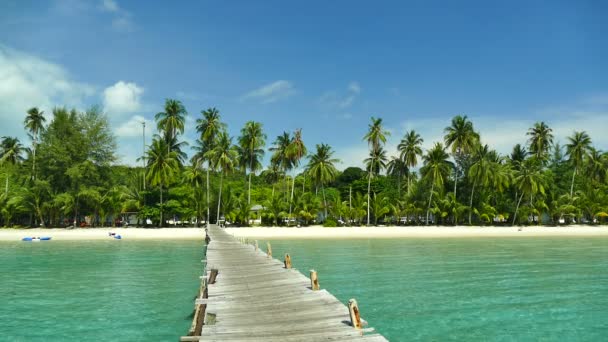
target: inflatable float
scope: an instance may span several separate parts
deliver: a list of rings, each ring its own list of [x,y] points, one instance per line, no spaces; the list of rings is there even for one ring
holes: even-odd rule
[[[25,237],[21,240],[24,241],[34,242],[37,241],[46,241],[51,240],[51,237]]]
[[[118,240],[122,239],[121,235],[117,234],[113,232],[110,232],[108,233],[110,237],[114,237],[113,238]]]

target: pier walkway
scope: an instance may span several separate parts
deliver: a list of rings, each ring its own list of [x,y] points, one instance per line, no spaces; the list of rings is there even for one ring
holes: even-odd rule
[[[353,327],[352,320],[358,325],[359,315],[357,307],[349,313],[349,308],[324,289],[313,291],[311,280],[289,266],[273,258],[257,248],[257,240],[254,245],[241,242],[215,226],[211,226],[207,233],[209,240],[206,255],[206,273],[202,280],[200,292],[195,301],[195,315],[188,336],[182,336],[181,341],[332,341],[387,341],[384,337],[374,332],[371,328]]]

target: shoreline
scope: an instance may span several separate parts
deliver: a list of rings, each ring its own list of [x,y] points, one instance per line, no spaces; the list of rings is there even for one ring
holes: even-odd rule
[[[407,238],[467,238],[500,237],[608,237],[608,226],[580,226],[548,227],[544,226],[510,227],[453,226],[449,227],[437,226],[397,226],[375,227],[333,227],[311,226],[302,228],[292,227],[257,227],[225,228],[226,232],[236,237],[267,239],[368,239]],[[204,240],[204,228],[108,228],[58,228],[0,229],[0,241],[19,241],[24,237],[37,237],[50,236],[54,240],[109,240],[108,232],[114,232],[126,240]]]

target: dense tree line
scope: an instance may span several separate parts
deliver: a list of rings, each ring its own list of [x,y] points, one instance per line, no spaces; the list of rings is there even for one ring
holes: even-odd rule
[[[156,113],[157,131],[142,158],[146,168],[116,165],[116,143],[107,118],[97,106],[83,112],[56,107],[49,115],[34,107],[25,114],[24,125],[32,143],[27,147],[15,137],[3,137],[0,143],[0,178],[6,180],[0,196],[0,211],[5,226],[99,226],[116,224],[125,213],[136,213],[141,225],[151,220],[154,225],[181,224],[199,224],[206,221],[249,225],[256,216],[252,211],[255,205],[260,210],[263,225],[287,225],[321,223],[328,225],[427,224],[538,224],[603,223],[608,215],[608,154],[593,147],[591,137],[583,131],[574,131],[563,146],[554,139],[552,129],[544,122],[535,123],[509,155],[502,155],[481,142],[481,136],[467,116],[457,115],[444,131],[444,139],[425,151],[422,147],[424,140],[416,131],[405,132],[396,151],[386,151],[385,146],[389,132],[384,128],[382,118],[371,118],[367,133],[361,138],[369,145],[369,156],[364,161],[365,169],[349,167],[342,171],[335,169],[339,160],[329,144],[319,143],[309,150],[304,142],[302,129],[284,133],[271,140],[266,136],[261,122],[247,121],[237,137],[230,136],[218,110],[213,108],[202,111],[196,121],[197,140],[195,146],[187,146],[182,138],[188,113],[180,101],[167,99],[162,112]],[[263,161],[266,151],[270,154],[270,163],[264,168]],[[188,161],[187,147],[195,151]]]

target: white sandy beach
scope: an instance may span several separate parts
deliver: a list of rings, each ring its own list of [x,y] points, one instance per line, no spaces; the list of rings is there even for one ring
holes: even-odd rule
[[[608,237],[608,226],[527,227],[497,227],[470,227],[466,226],[446,227],[431,226],[387,227],[349,227],[327,228],[319,226],[297,228],[263,227],[225,228],[227,232],[237,237],[268,239],[326,239],[375,238],[428,238],[505,237],[556,236],[584,236],[588,237],[599,236]],[[204,240],[204,228],[115,228],[37,229],[0,229],[0,241],[18,241],[25,237],[37,237],[50,236],[54,240],[98,240],[109,239],[108,232],[114,232],[126,240],[165,239],[181,239]]]

